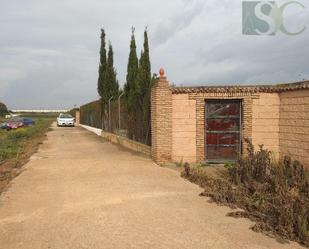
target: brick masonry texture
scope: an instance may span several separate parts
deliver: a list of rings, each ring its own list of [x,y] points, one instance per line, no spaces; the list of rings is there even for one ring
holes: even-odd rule
[[[280,93],[280,105],[279,134],[279,142],[280,154],[281,160],[285,155],[290,156],[294,159],[298,160],[302,163],[309,167],[309,90],[300,90],[296,91],[292,91],[288,92]]]
[[[177,162],[196,162],[196,100],[189,100],[189,94],[181,94],[175,95],[175,93],[172,97],[172,161]]]
[[[274,159],[282,158],[285,155],[289,155],[294,159],[298,160],[305,165],[309,165],[309,82],[302,82],[291,84],[268,86],[204,87],[170,87],[166,78],[161,76],[153,88],[151,95],[152,135],[152,157],[158,163],[173,162],[199,162],[207,160],[205,148],[205,103],[209,100],[237,99],[242,101],[242,153],[245,157],[247,145],[243,141],[244,138],[248,138],[256,148],[262,143],[265,147],[273,152]]]
[[[235,99],[242,100],[243,116],[243,120],[242,133],[244,138],[252,139],[252,106],[253,100],[259,96],[254,92],[248,92],[238,91],[226,93],[214,92],[210,92],[172,93],[173,89],[169,85],[165,77],[161,77],[152,89],[151,98],[152,134],[152,158],[159,164],[172,161],[177,162],[200,162],[206,160],[205,142],[205,102],[209,99]],[[243,143],[242,145],[244,152],[247,145]]]
[[[172,161],[172,92],[170,88],[169,84],[166,78],[162,76],[155,84],[151,92],[151,109],[152,145],[151,151],[152,157],[154,161],[160,164]]]
[[[279,121],[280,101],[280,97],[278,93],[261,93],[258,99],[253,99],[252,114],[252,141],[255,147],[262,144],[264,145],[264,147],[272,151],[274,159],[279,159]]]

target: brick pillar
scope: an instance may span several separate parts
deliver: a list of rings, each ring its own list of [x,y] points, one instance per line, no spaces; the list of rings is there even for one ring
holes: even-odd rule
[[[205,100],[204,98],[200,98],[196,100],[196,161],[199,162],[205,161],[206,156],[205,153]]]
[[[151,91],[151,125],[152,129],[151,133],[152,137],[152,144],[151,151],[152,157],[155,162],[159,164],[165,163],[171,161],[172,147],[172,93],[170,88],[169,83],[164,75],[164,70],[160,68],[160,77],[153,87]]]
[[[80,111],[78,108],[75,113],[75,121],[76,125],[79,125],[80,123]]]

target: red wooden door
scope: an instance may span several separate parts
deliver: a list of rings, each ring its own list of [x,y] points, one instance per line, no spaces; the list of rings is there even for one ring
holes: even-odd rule
[[[241,151],[241,101],[237,100],[206,100],[206,116],[206,160],[210,162],[214,162],[235,161]]]

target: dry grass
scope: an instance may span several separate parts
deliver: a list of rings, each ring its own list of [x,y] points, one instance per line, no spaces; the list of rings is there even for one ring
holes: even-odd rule
[[[260,146],[259,150],[255,152],[251,143],[248,140],[249,145],[247,158],[241,159],[234,165],[230,166],[228,175],[226,179],[215,179],[209,176],[203,169],[192,167],[186,164],[182,176],[206,189],[201,195],[211,197],[212,201],[235,208],[240,208],[244,211],[233,212],[228,215],[235,217],[247,217],[257,222],[252,229],[255,231],[259,231],[282,238],[296,241],[308,247],[309,247],[309,190],[308,171],[298,162],[286,157],[283,162],[276,163],[271,160],[271,155],[269,151]]]

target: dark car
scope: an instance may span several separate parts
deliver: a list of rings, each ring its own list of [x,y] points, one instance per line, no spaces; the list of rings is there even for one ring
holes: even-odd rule
[[[0,123],[0,129],[9,129],[9,125],[8,127],[7,123]]]
[[[20,119],[23,123],[24,126],[31,126],[35,125],[35,121],[33,119],[29,118],[20,118]]]

